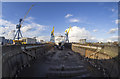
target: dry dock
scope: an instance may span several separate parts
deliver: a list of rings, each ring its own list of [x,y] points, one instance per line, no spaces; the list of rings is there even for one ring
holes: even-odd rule
[[[25,45],[9,45],[5,46],[5,45],[0,47],[2,50],[2,73],[3,71],[2,76],[5,77],[34,77],[61,78],[70,78],[74,79],[84,77],[118,77],[118,60],[117,62],[118,53],[117,53],[119,48],[114,46],[115,47],[105,46],[90,46],[75,44],[67,44],[63,45],[66,47],[62,50],[58,50],[55,46],[54,48],[54,44],[49,44],[45,43],[47,44]]]

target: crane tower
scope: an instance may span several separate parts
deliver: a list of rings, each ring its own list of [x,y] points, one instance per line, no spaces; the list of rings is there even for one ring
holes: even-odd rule
[[[68,27],[70,28],[65,30],[65,34],[66,38],[65,36],[65,42],[69,43],[69,40],[68,35],[71,28],[72,27]]]
[[[53,27],[53,31],[52,29],[51,35],[50,42],[54,42],[53,43],[55,42],[54,31],[54,25]]]
[[[20,28],[21,30],[22,23],[23,25],[24,20],[28,14],[31,9],[34,5],[32,5],[29,9],[24,17],[24,18],[19,20],[19,24],[16,25],[17,32],[16,33],[13,39],[13,41],[16,45],[16,43],[21,43],[23,41],[19,39],[23,38],[22,37],[22,34]],[[17,40],[16,41],[16,39],[17,39]]]

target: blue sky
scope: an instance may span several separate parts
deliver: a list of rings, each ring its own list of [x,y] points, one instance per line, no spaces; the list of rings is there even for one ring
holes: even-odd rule
[[[39,36],[45,37],[43,36],[50,37],[50,32],[52,31],[52,27],[55,26],[55,31],[56,35],[59,34],[60,34],[64,35],[64,31],[71,25],[72,27],[78,27],[80,30],[77,29],[78,34],[84,34],[84,33],[79,32],[83,29],[81,28],[85,28],[85,32],[86,34],[86,31],[89,32],[89,39],[96,41],[96,40],[103,39],[104,41],[109,40],[116,40],[118,35],[117,36],[118,20],[118,7],[117,2],[3,2],[2,5],[2,20],[9,22],[11,23],[9,24],[18,24],[20,18],[24,17],[24,16],[32,4],[35,4],[34,8],[33,6],[26,19],[26,20],[23,25],[24,28],[21,28],[25,31],[23,34],[23,36],[28,37],[35,36],[39,37],[40,39],[44,39]],[[71,38],[73,39],[76,39],[74,38],[72,38],[73,34],[76,34],[75,31],[76,28],[73,28],[73,29],[70,34]],[[33,24],[34,28],[31,26],[29,30],[24,30],[25,29],[26,29],[29,24]],[[15,28],[15,26],[11,26],[9,25],[10,30],[16,29]],[[3,23],[5,25],[0,26],[3,30],[3,28],[9,26]],[[77,36],[76,38],[77,38],[79,37],[80,40],[81,36],[77,35]],[[35,24],[39,26],[37,26],[35,28]],[[46,38],[45,38],[45,40],[50,40]],[[33,32],[34,31],[38,32],[37,33]],[[32,36],[31,33],[33,33],[34,34]],[[68,14],[68,17],[64,17],[67,16]],[[39,30],[36,29],[40,28],[39,29]],[[27,33],[26,35],[24,34]],[[26,25],[26,28],[25,27]],[[2,36],[2,33],[1,34]],[[28,36],[27,35],[28,33]],[[91,39],[92,38],[94,39]]]

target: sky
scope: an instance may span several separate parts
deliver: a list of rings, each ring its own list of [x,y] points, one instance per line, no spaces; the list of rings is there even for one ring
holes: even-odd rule
[[[85,39],[84,38],[91,42],[96,42],[117,41],[118,37],[118,22],[119,24],[118,15],[118,3],[116,2],[2,2],[2,15],[0,19],[0,36],[5,36],[5,38],[9,39],[13,39],[16,30],[16,26],[19,22],[19,19],[24,17],[29,8],[34,4],[34,5],[27,16],[21,28],[22,33],[24,37],[37,37],[38,40],[44,40],[49,41],[50,39],[50,37],[53,26],[55,27],[55,36],[63,35],[64,37],[65,33],[65,30],[69,28],[71,26],[72,28],[69,33],[69,38],[70,42],[78,42],[80,38],[81,39]]]

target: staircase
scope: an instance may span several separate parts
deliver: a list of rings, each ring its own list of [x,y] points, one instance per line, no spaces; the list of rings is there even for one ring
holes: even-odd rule
[[[48,73],[47,72],[47,77],[56,77],[59,78],[57,77],[61,78],[60,77],[64,78],[69,77],[89,77],[90,75],[86,69],[87,68],[83,68],[85,67],[81,65],[82,66],[67,66],[61,65],[63,66],[55,66],[57,67],[54,66],[50,67]]]
[[[60,51],[56,52],[56,55],[54,55],[54,58],[50,58],[53,60],[50,62],[49,61],[49,65],[51,65],[48,70],[47,74],[45,75],[49,78],[70,78],[75,79],[73,78],[77,79],[76,78],[86,77],[90,77],[90,74],[88,70],[87,72],[87,70],[84,63],[83,64],[82,60],[79,60],[79,58],[77,54],[73,54],[75,53],[70,51],[65,52],[67,51],[61,51],[59,52]],[[50,64],[51,63],[53,64]]]

